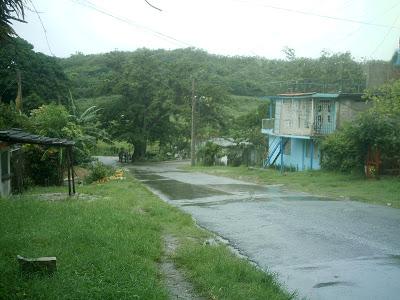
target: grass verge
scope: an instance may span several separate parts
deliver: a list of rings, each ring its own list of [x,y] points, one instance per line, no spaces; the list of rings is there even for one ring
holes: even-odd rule
[[[245,261],[231,254],[225,246],[202,245],[211,234],[197,227],[190,216],[163,202],[130,176],[125,180],[79,187],[79,192],[91,195],[87,200],[42,201],[38,200],[40,193],[65,192],[65,188],[37,188],[22,196],[0,199],[0,267],[1,271],[0,290],[0,299],[167,299],[168,295],[162,275],[159,270],[158,265],[163,254],[163,234],[171,234],[178,238],[181,245],[173,259],[185,272],[201,295],[213,299],[290,299],[290,295],[282,289],[273,276],[260,271]],[[58,271],[52,276],[34,275],[27,276],[19,272],[16,258],[17,254],[28,257],[57,256]]]
[[[314,194],[342,199],[348,199],[370,203],[384,205],[390,205],[391,207],[400,208],[400,177],[395,177],[385,176],[378,180],[372,179],[368,180],[361,176],[356,175],[322,171],[286,172],[282,175],[279,170],[249,168],[244,166],[236,167],[221,167],[223,166],[207,167],[198,166],[194,167],[186,167],[187,170],[203,172],[215,175],[225,176],[261,184],[283,184],[288,189],[306,192]]]

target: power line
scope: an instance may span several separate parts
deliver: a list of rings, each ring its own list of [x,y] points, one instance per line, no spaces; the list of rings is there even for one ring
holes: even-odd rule
[[[400,28],[383,24],[375,23],[371,22],[352,19],[332,16],[315,13],[307,11],[300,10],[282,7],[268,4],[261,3],[257,3],[241,0],[230,0],[241,3],[254,4],[260,6],[266,7],[272,9],[282,11],[298,14],[333,20],[338,21],[353,23],[371,26],[383,28],[391,28],[400,29]]]
[[[159,8],[153,5],[149,2],[146,0],[144,1],[151,7],[161,12],[162,10]]]
[[[390,28],[388,30],[385,35],[381,41],[372,52],[370,55],[371,58],[382,45],[390,33],[392,31],[393,27],[396,23],[400,17],[400,13],[395,19],[393,23],[393,26]]]
[[[153,34],[163,39],[173,43],[176,45],[190,47],[194,47],[194,46],[188,43],[178,39],[171,36],[142,25],[140,25],[128,19],[118,16],[117,16],[110,12],[104,9],[100,8],[89,1],[87,0],[83,0],[84,2],[76,0],[69,0],[71,1],[82,6],[89,8],[114,19],[127,24],[131,26],[139,28],[145,31],[151,32]]]
[[[50,46],[49,39],[48,41],[47,31],[45,27],[41,17],[32,0],[28,0],[37,16],[41,24],[44,34],[47,46],[50,53],[54,58],[55,56]]]
[[[386,10],[386,11],[379,15],[372,18],[371,18],[369,22],[373,22],[379,18],[384,16],[389,12],[396,8],[396,7],[400,5],[400,2],[396,2],[395,4]],[[361,25],[356,29],[349,33],[345,36],[337,40],[336,40],[335,44],[336,44],[341,41],[345,40],[353,35],[359,31],[360,31],[363,25]]]

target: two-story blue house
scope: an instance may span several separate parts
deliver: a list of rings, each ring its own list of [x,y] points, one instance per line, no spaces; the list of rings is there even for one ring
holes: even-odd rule
[[[362,98],[362,94],[328,93],[292,93],[268,97],[271,102],[268,119],[264,119],[262,123],[262,132],[268,136],[269,150],[268,155],[264,162],[264,167],[275,165],[282,166],[297,170],[319,169],[321,156],[319,146],[320,137],[332,133],[346,122],[349,122],[355,118],[358,113],[366,109],[367,105]]]

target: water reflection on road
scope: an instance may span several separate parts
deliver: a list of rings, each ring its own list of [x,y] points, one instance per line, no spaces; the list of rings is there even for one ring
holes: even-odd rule
[[[286,191],[280,186],[262,186],[222,177],[218,177],[205,174],[185,172],[177,169],[183,162],[138,165],[131,168],[134,175],[164,200],[191,214],[200,225],[226,238],[234,246],[265,270],[275,271],[290,290],[297,290],[300,297],[304,296],[310,299],[398,299],[400,294],[400,210],[350,201],[342,201]]]

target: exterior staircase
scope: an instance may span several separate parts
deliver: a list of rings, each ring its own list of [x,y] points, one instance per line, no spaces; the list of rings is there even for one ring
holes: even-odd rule
[[[268,154],[264,162],[263,166],[264,168],[269,167],[275,164],[276,160],[278,159],[280,155],[283,155],[283,150],[285,146],[288,141],[288,139],[283,140],[283,138],[284,137],[279,137],[275,136],[275,137],[270,136],[269,138],[273,138],[273,140],[269,147]],[[281,148],[281,143],[283,141],[283,144]]]

